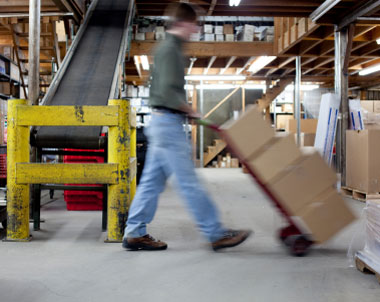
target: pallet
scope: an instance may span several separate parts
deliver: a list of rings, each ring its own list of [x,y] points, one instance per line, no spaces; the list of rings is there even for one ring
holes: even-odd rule
[[[377,272],[360,259],[358,258],[360,257],[355,257],[355,261],[357,269],[362,272],[366,274],[374,274],[376,277],[380,285],[380,273]]]
[[[380,199],[380,193],[368,193],[351,188],[347,187],[341,187],[342,196],[343,194],[345,197],[349,197],[362,202],[366,202],[367,200],[376,199]]]

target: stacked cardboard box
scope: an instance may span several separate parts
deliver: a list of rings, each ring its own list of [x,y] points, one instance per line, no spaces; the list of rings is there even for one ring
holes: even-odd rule
[[[222,126],[227,140],[232,147],[247,164],[260,180],[269,189],[289,215],[297,217],[298,225],[306,233],[310,233],[314,241],[321,243],[329,239],[344,227],[354,220],[354,216],[334,188],[337,180],[336,175],[327,165],[318,153],[303,153],[296,147],[293,137],[281,136],[276,136],[273,130],[267,122],[263,120],[261,114],[255,107],[251,107],[239,120],[231,121]]]
[[[360,131],[347,130],[346,135],[346,185],[353,189],[367,193],[380,193],[380,160],[379,156],[380,150],[380,129],[368,129]]]
[[[222,155],[220,155],[218,156],[216,161],[213,161],[212,163],[212,167],[217,168],[239,168],[239,160],[236,158],[232,158],[230,154],[228,152],[224,158]]]
[[[238,35],[238,40],[241,41],[248,42],[252,42],[254,39],[255,30],[255,26],[246,24],[247,25],[244,25],[243,29]]]

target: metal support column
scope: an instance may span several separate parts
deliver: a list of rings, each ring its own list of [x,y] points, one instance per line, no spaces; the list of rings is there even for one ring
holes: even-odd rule
[[[200,125],[199,128],[200,134],[199,132],[200,140],[200,167],[204,168],[204,126]],[[204,92],[203,81],[201,81],[200,84],[200,96],[199,111],[202,116],[204,113]]]
[[[340,31],[336,31],[335,34],[335,92],[338,96],[340,100],[340,117],[338,123],[338,127],[336,139],[336,151],[337,163],[336,167],[338,172],[341,173],[341,181],[342,185],[345,185],[346,179],[346,131],[348,128],[348,119],[349,115],[348,102],[348,74],[344,72],[343,67],[346,55],[347,42],[348,38],[348,28],[344,28]]]
[[[29,46],[28,81],[28,90],[29,102],[34,105],[38,105],[40,88],[39,84],[40,68],[39,63],[40,65],[40,24],[41,4],[41,0],[29,0]]]
[[[130,157],[135,159],[137,162],[137,129],[134,127],[130,129],[131,133],[130,144]],[[131,203],[136,193],[137,185],[137,178],[135,175],[134,177],[131,181],[130,188],[130,203]],[[130,205],[129,203],[128,208]]]
[[[30,190],[28,184],[16,184],[16,163],[28,163],[30,159],[29,148],[29,126],[18,126],[16,120],[18,105],[27,105],[27,100],[22,100],[10,99],[8,102],[8,132],[7,155],[7,236],[6,240],[11,241],[29,241],[29,194]]]
[[[300,136],[301,130],[301,57],[297,55],[296,60],[296,76],[294,88],[295,96],[295,110],[297,125],[297,144],[300,148],[301,144]]]
[[[126,100],[110,100],[109,105],[119,105],[119,125],[117,126],[109,127],[108,144],[108,163],[118,163],[118,184],[109,185],[108,192],[108,209],[107,230],[108,230],[106,242],[122,242],[123,233],[128,215],[128,206],[130,202],[130,175],[129,171],[130,163],[130,134],[129,117],[130,103]]]

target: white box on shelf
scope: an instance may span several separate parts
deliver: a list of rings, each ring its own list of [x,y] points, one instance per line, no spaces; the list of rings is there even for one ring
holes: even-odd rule
[[[209,24],[205,24],[204,27],[204,33],[207,34],[212,34],[213,32],[213,25]]]
[[[230,42],[234,42],[235,38],[234,34],[226,34],[225,37],[225,41]]]
[[[205,41],[215,41],[215,34],[205,34]]]
[[[146,40],[145,39],[145,33],[136,33],[135,38],[135,40],[140,41]]]
[[[155,31],[157,34],[159,32],[164,33],[165,31],[165,27],[163,26],[156,26]]]
[[[199,33],[193,33],[195,34],[191,34],[190,37],[190,41],[200,41],[201,39],[201,34]]]
[[[164,40],[166,37],[166,33],[164,32],[156,32],[155,35],[155,40]]]
[[[214,35],[216,36],[216,41],[221,42],[225,41],[224,40],[224,35],[222,34],[218,34]]]
[[[215,26],[215,34],[220,34],[218,35],[223,34],[224,34],[223,30],[223,26]]]

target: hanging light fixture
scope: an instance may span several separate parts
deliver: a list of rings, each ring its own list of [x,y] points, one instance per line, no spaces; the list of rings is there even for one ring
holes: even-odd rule
[[[240,4],[241,0],[229,0],[229,6],[238,6]]]

